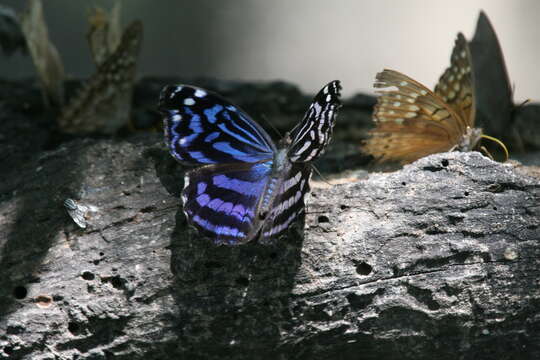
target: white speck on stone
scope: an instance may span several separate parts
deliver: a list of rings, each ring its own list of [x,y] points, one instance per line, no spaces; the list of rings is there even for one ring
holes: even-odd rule
[[[518,258],[518,254],[516,250],[511,248],[506,248],[503,255],[506,260],[515,260]]]
[[[195,100],[192,98],[188,98],[184,99],[184,105],[189,106],[191,106],[195,104]]]

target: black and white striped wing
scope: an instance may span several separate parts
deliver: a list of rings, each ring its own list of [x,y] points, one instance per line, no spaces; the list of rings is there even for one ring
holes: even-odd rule
[[[335,121],[337,110],[340,105],[339,99],[341,86],[339,81],[332,81],[323,88],[315,97],[303,119],[291,132],[290,137],[292,141],[288,152],[288,156],[292,162],[307,162],[312,161],[322,154],[330,141]]]
[[[306,163],[294,163],[290,169],[284,177],[273,201],[271,209],[261,230],[260,241],[264,243],[270,242],[271,239],[275,239],[284,234],[291,225],[293,225],[298,218],[304,211],[304,196],[309,190],[309,182],[311,174],[311,165]]]

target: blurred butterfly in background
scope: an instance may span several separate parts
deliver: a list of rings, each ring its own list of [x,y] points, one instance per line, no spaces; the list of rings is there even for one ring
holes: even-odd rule
[[[330,141],[337,111],[339,107],[340,81],[333,81],[324,87],[315,97],[301,122],[276,145],[262,128],[239,108],[217,95],[203,89],[184,85],[168,86],[162,90],[159,101],[159,109],[164,116],[165,140],[171,154],[175,159],[185,164],[199,166],[187,173],[182,194],[184,211],[188,220],[202,235],[211,239],[217,244],[238,245],[260,237],[261,242],[265,243],[284,234],[304,210],[304,196],[309,190],[309,181],[311,174],[311,163],[322,154]]]
[[[129,123],[132,105],[132,98],[136,77],[136,68],[143,35],[143,27],[142,22],[137,20],[130,23],[122,33],[120,25],[120,5],[118,1],[110,12],[97,8],[90,13],[89,20],[90,28],[87,37],[93,60],[96,65],[97,70],[63,109],[58,121],[59,128],[65,133],[80,134],[92,133],[113,134]]]
[[[41,0],[28,0],[27,9],[20,16],[20,26],[37,73],[46,107],[52,105],[60,107],[64,105],[64,85],[65,75],[63,63],[59,53],[57,49],[50,39],[47,25],[46,24]]]
[[[476,115],[477,122],[482,125],[483,129],[488,133],[509,142],[515,146],[520,144],[520,135],[510,130],[513,126],[513,117],[515,108],[513,98],[513,92],[501,47],[494,29],[486,14],[480,10],[477,22],[475,33],[469,45],[473,67],[473,83],[476,89],[475,96],[477,108]]]
[[[374,157],[377,162],[389,161],[403,163],[408,163],[430,154],[449,151],[471,151],[477,147],[482,137],[498,142],[503,148],[508,158],[506,147],[498,140],[483,134],[481,129],[475,127],[475,94],[472,82],[470,51],[465,37],[459,32],[451,57],[451,66],[445,70],[433,92],[418,82],[397,71],[386,69],[377,75],[374,87],[379,88],[395,87],[397,90],[381,90],[373,115],[376,127],[369,132],[370,136],[364,145],[363,150]]]

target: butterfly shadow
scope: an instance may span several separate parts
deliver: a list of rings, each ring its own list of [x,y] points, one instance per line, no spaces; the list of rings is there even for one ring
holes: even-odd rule
[[[179,206],[175,218],[175,227],[170,236],[171,270],[173,277],[173,294],[177,306],[179,339],[174,344],[180,353],[204,356],[219,356],[258,349],[266,354],[276,354],[280,338],[280,329],[292,322],[290,307],[291,293],[300,264],[303,239],[300,224],[291,228],[286,238],[279,239],[270,244],[261,244],[257,240],[238,246],[219,246],[200,236],[195,228],[190,227],[183,212],[180,197],[186,168],[165,156],[160,156],[161,150],[153,150],[152,155],[158,160],[155,165],[158,178],[171,195],[177,197]],[[209,332],[212,336],[200,336]]]
[[[303,239],[297,234],[269,245],[265,245],[254,242],[238,246],[216,246],[209,240],[200,238],[195,230],[188,227],[183,212],[179,210],[176,217],[176,227],[171,236],[171,269],[174,279],[173,291],[179,311],[179,317],[187,333],[192,335],[209,332],[213,335],[209,338],[203,337],[191,340],[185,351],[190,354],[194,349],[205,349],[204,355],[232,354],[242,350],[253,351],[253,346],[266,353],[275,351],[280,339],[280,327],[292,322],[289,309],[291,292],[300,263],[300,253]]]

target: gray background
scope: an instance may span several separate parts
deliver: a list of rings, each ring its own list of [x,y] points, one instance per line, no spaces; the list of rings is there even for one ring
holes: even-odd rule
[[[124,24],[138,18],[144,22],[145,36],[141,57],[140,76],[153,75],[215,76],[228,79],[261,80],[283,79],[297,83],[305,90],[314,92],[331,79],[342,79],[346,95],[359,91],[371,92],[375,73],[386,67],[398,70],[432,87],[449,62],[449,55],[457,32],[462,31],[469,40],[473,33],[479,9],[485,10],[497,31],[505,56],[511,80],[515,85],[515,99],[540,100],[540,77],[537,64],[540,53],[540,28],[537,24],[540,13],[540,1],[470,0],[434,1],[422,0],[395,1],[313,0],[201,0],[193,1],[155,0],[123,0],[122,20]],[[114,1],[44,0],[45,12],[52,40],[60,50],[68,76],[85,77],[93,71],[85,36],[87,26],[86,17],[90,8],[98,4],[109,9]],[[29,59],[16,54],[10,58],[0,57],[0,76],[14,78],[33,75],[33,68]],[[0,3],[22,10],[26,2],[22,0],[5,0]]]

